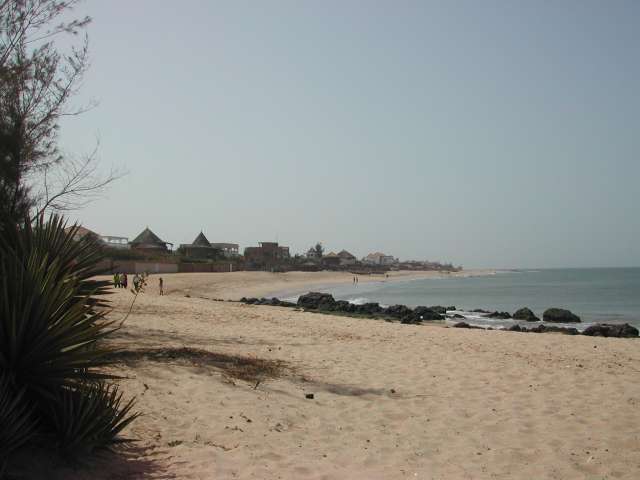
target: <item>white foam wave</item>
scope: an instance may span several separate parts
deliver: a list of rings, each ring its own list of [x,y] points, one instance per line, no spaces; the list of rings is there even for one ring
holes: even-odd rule
[[[359,298],[349,299],[348,302],[355,305],[362,305],[366,303],[371,303],[371,300],[365,297],[357,297]]]

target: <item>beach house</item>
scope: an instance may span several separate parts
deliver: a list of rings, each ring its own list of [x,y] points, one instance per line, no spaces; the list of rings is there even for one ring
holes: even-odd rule
[[[322,263],[324,266],[331,267],[336,267],[340,265],[341,264],[341,260],[337,253],[333,253],[335,252],[331,252],[326,255],[322,257]]]
[[[390,255],[385,254],[380,252],[374,252],[376,253],[371,253],[362,259],[362,262],[368,265],[388,266],[393,265],[397,263],[397,259]]]
[[[349,252],[343,249],[343,250],[338,253],[337,255],[340,259],[340,265],[353,265],[357,263],[357,258]]]
[[[161,239],[147,227],[130,243],[131,249],[150,254],[159,254],[168,253],[169,251],[168,245],[174,246],[170,242],[166,242]]]
[[[181,244],[179,248],[179,252],[186,257],[201,259],[214,259],[217,257],[222,255],[222,251],[215,248],[208,240],[202,231],[201,231],[191,244]]]
[[[231,258],[239,256],[239,245],[234,243],[211,243],[211,246],[221,251],[225,257]]]
[[[270,266],[287,261],[290,257],[289,247],[281,246],[276,242],[259,242],[259,247],[246,247],[244,251],[244,257],[246,262],[254,266]]]

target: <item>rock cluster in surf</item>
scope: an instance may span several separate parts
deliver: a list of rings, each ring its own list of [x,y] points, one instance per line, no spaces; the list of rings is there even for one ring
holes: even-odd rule
[[[300,308],[305,310],[326,313],[334,313],[385,319],[392,321],[398,321],[403,324],[420,324],[431,321],[441,321],[447,319],[463,319],[466,317],[452,312],[456,310],[455,306],[444,307],[440,306],[419,306],[412,309],[404,305],[393,305],[385,308],[378,303],[355,304],[342,300],[336,300],[330,293],[310,292],[299,297],[297,303],[280,300],[276,298],[242,298],[239,302],[255,305],[262,305]],[[582,332],[573,327],[554,326],[547,323],[581,323],[581,318],[568,310],[557,308],[550,308],[544,312],[543,319],[547,324],[540,324],[530,329],[518,323],[502,330],[518,332],[543,333],[561,333],[571,335],[579,335],[610,337],[639,337],[639,330],[628,324],[597,324],[589,326]],[[516,311],[512,316],[509,312],[489,311],[475,308],[472,312],[481,314],[484,318],[499,319],[510,319],[531,322],[541,321],[529,308],[525,307]],[[456,328],[483,329],[493,330],[494,329],[471,325],[464,320],[453,325]]]

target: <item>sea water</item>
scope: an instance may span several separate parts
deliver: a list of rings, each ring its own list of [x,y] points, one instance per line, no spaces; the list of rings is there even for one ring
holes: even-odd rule
[[[545,309],[552,307],[565,308],[580,316],[583,323],[577,326],[582,329],[593,323],[631,323],[640,329],[640,268],[598,268],[594,269],[551,269],[499,271],[495,275],[460,277],[454,276],[402,281],[363,282],[356,285],[330,287],[322,290],[333,294],[337,300],[347,300],[354,303],[376,302],[386,305],[403,304],[411,307],[440,305],[445,307],[455,306],[457,310],[449,312],[463,315],[468,323],[482,326],[507,327],[513,324],[512,320],[489,319],[470,311],[476,309],[506,311],[512,314],[519,308],[528,307],[541,319]],[[526,322],[530,326],[536,326],[534,322]]]

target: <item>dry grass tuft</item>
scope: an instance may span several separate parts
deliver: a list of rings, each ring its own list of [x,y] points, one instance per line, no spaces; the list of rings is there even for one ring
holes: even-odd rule
[[[290,369],[286,362],[279,360],[272,360],[211,352],[206,350],[183,347],[181,348],[152,348],[129,350],[121,350],[110,354],[110,359],[126,363],[135,363],[143,360],[161,362],[187,363],[194,366],[212,367],[221,371],[226,378],[240,380],[252,383],[258,384],[267,379],[274,379],[284,376]]]

